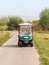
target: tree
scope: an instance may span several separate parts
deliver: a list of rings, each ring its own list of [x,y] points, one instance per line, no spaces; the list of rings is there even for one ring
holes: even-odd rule
[[[40,20],[33,20],[32,22],[33,26],[33,30],[42,30],[42,28],[40,24],[39,25]]]
[[[9,19],[7,18],[9,17],[4,17],[0,18],[0,25],[2,26],[6,26]]]
[[[0,31],[6,30],[7,28],[7,23],[9,19],[7,18],[9,17],[1,17],[0,20]]]
[[[34,20],[32,21],[33,25],[37,24],[35,25],[39,24],[40,20]]]
[[[42,10],[42,12],[40,14],[40,23],[42,26],[43,30],[44,30],[48,28],[49,28],[49,9],[45,8],[47,9]]]
[[[23,22],[23,20],[19,17],[10,17],[9,20],[9,22],[7,22],[8,29],[10,30],[14,30],[18,29],[19,24],[18,26],[18,24]]]

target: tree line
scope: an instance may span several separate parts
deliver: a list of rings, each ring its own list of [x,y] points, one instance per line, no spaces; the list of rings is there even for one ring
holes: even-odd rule
[[[0,18],[0,31],[3,30],[17,30],[20,23],[24,22],[23,19],[22,19],[19,17],[4,17]]]
[[[17,16],[13,17],[4,17],[0,18],[0,31],[5,30],[17,30],[19,28],[19,24],[24,22],[23,19],[22,19],[19,17],[15,17]],[[39,18],[41,19],[32,21],[33,23],[33,28],[41,30],[49,30],[49,8],[46,8],[42,10],[40,14],[40,17]]]
[[[41,29],[45,31],[48,31],[49,29],[49,8],[46,8],[42,10],[40,14],[40,19],[39,20],[35,20],[34,19],[33,24],[36,28]]]

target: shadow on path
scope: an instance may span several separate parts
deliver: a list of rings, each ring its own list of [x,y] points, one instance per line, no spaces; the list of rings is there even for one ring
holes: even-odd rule
[[[16,45],[3,45],[5,46],[0,46],[1,47],[16,47],[16,48],[20,46]],[[29,46],[21,46],[24,47],[31,47]]]
[[[6,45],[4,46],[0,46],[3,47],[18,47],[18,45]]]

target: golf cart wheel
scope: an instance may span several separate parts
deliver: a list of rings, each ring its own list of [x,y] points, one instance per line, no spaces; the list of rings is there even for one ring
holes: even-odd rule
[[[33,47],[33,43],[31,42],[30,46],[31,44],[31,47]]]
[[[22,47],[22,42],[18,41],[18,46],[21,47]]]

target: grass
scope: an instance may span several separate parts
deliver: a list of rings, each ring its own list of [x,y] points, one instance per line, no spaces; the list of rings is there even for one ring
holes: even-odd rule
[[[10,33],[6,32],[2,32],[1,34],[0,32],[0,46],[7,41],[10,37]]]
[[[34,39],[34,43],[36,44],[34,44],[37,49],[40,56],[40,58],[41,64],[39,65],[49,65],[49,33],[43,33],[35,32],[33,33],[34,35],[33,34]]]

